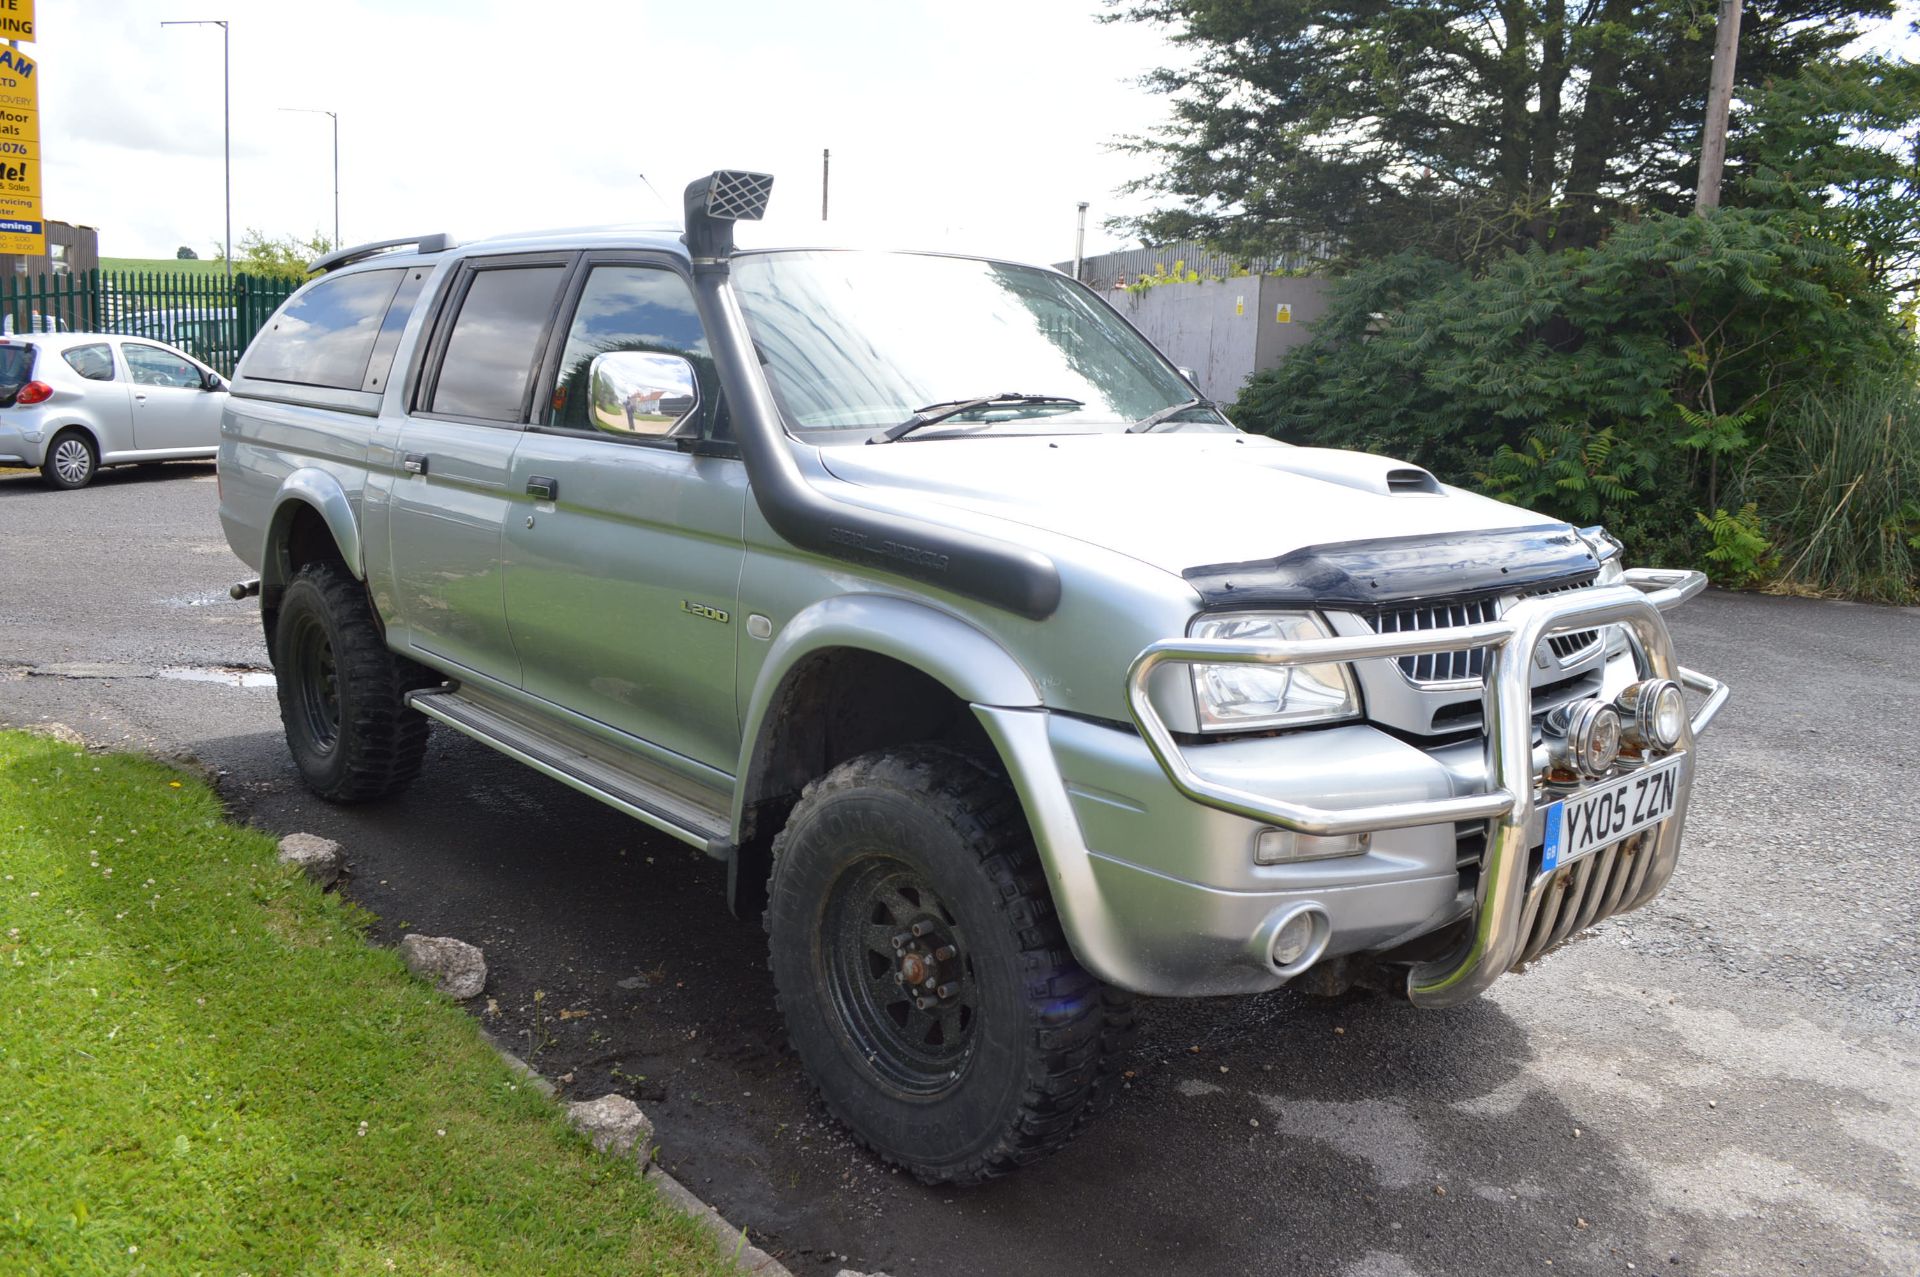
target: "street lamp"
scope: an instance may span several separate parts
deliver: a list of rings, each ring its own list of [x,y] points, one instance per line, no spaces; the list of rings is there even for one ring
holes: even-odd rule
[[[232,257],[233,249],[231,203],[231,116],[230,29],[228,20],[178,20],[160,22],[163,27],[177,25],[218,25],[223,31],[223,115],[225,182],[225,241],[224,252],[227,280],[231,286],[233,271]]]
[[[330,110],[311,108],[278,108],[284,112],[325,114],[331,118],[333,133],[333,182],[334,204],[334,232],[332,248],[339,249],[343,243],[340,232],[339,213],[339,176],[338,113]]]

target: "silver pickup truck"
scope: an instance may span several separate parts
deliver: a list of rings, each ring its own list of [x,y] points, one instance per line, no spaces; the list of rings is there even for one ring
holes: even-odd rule
[[[292,758],[315,792],[342,803],[386,797],[420,770],[430,721],[466,734],[725,862],[732,909],[766,920],[775,990],[795,1049],[830,1109],[878,1155],[931,1182],[977,1182],[1059,1147],[1112,1099],[1138,996],[1385,987],[1424,1009],[1456,1005],[1595,922],[1652,900],[1675,871],[1697,737],[1727,692],[1676,662],[1662,614],[1703,587],[1698,573],[1626,568],[1612,538],[1448,487],[1411,465],[1242,434],[1103,300],[1054,271],[952,255],[735,249],[733,225],[764,211],[771,178],[723,170],[688,187],[685,226],[540,234],[456,246],[443,237],[368,245],[326,257],[245,352],[222,426],[221,519],[258,592]]]

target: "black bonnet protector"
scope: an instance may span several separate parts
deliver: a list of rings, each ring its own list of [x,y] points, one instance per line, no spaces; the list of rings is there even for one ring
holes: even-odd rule
[[[1361,610],[1439,596],[1451,599],[1504,594],[1525,587],[1591,576],[1600,563],[1589,547],[1569,526],[1551,526],[1357,541],[1305,548],[1274,559],[1193,567],[1182,573],[1210,610],[1279,606],[1335,607]]]

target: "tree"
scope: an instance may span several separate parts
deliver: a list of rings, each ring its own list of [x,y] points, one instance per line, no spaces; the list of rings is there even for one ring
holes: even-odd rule
[[[1796,77],[1766,84],[1746,107],[1749,130],[1741,148],[1730,156],[1730,202],[1802,214],[1824,236],[1854,252],[1875,282],[1909,301],[1920,288],[1920,66],[1872,58],[1849,61],[1825,60],[1807,66]]]
[[[240,241],[240,254],[236,261],[238,269],[251,275],[304,281],[307,275],[309,263],[333,249],[330,238],[317,231],[305,240],[292,235],[270,237],[258,229],[249,228]]]
[[[176,260],[198,260],[198,255],[196,251],[189,246],[181,245],[176,252]]]
[[[1132,188],[1171,197],[1168,205],[1125,224],[1149,239],[1201,239],[1247,255],[1293,250],[1336,259],[1377,259],[1408,248],[1455,262],[1480,263],[1529,244],[1551,249],[1592,246],[1619,217],[1690,207],[1712,45],[1713,8],[1699,0],[1344,0],[1334,8],[1293,0],[1110,0],[1108,19],[1160,24],[1193,61],[1149,74],[1146,84],[1172,101],[1172,123],[1121,144],[1160,163]],[[1846,75],[1859,66],[1842,54],[1866,21],[1891,14],[1891,0],[1756,0],[1742,25],[1736,106],[1818,64]],[[1757,163],[1757,135],[1765,120],[1736,109],[1729,152]]]

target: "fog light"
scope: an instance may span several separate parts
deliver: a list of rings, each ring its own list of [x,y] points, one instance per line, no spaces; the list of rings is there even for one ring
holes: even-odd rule
[[[1604,775],[1618,757],[1621,743],[1621,718],[1614,708],[1597,699],[1586,698],[1561,706],[1547,715],[1543,729],[1551,763],[1557,769],[1588,778]]]
[[[1362,854],[1369,850],[1371,833],[1362,833],[1323,837],[1276,829],[1264,829],[1255,838],[1254,863],[1262,865],[1318,860]]]
[[[1686,724],[1687,710],[1683,694],[1675,681],[1664,679],[1651,679],[1635,683],[1624,689],[1616,699],[1623,739],[1629,744],[1640,749],[1667,751],[1678,745]]]
[[[1302,910],[1286,918],[1275,930],[1270,955],[1275,967],[1286,968],[1300,961],[1308,952],[1317,937],[1316,914],[1309,910]]]

